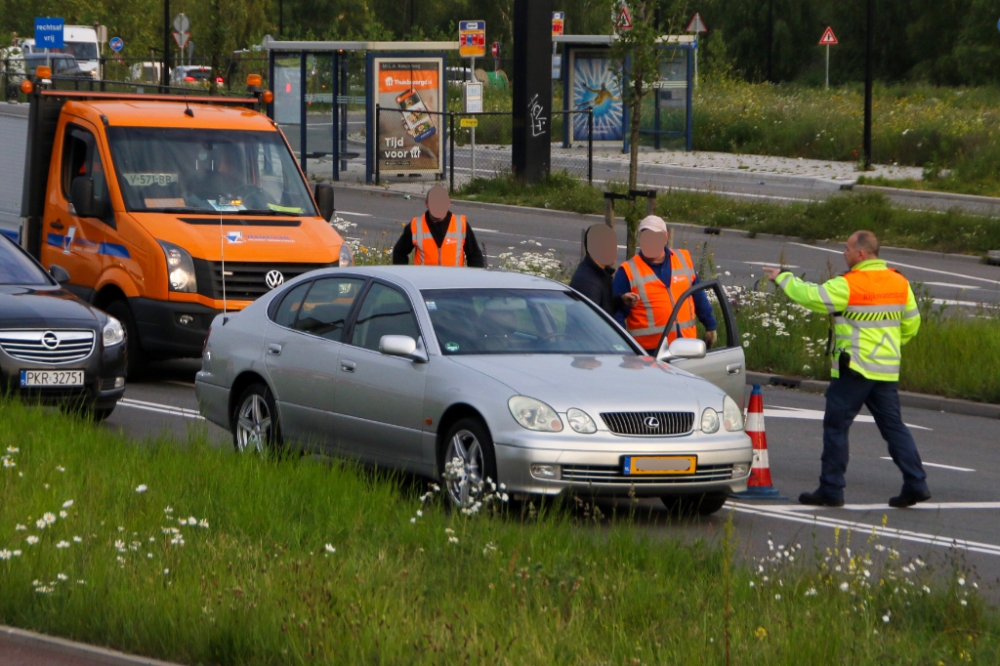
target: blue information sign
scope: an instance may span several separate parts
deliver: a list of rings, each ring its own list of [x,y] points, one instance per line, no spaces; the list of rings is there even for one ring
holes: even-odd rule
[[[109,41],[109,45],[112,51],[116,53],[120,52],[123,48],[124,44],[123,40],[119,37],[114,37]]]
[[[35,48],[40,49],[60,49],[64,48],[64,18],[35,18],[35,29],[34,33],[35,43]]]

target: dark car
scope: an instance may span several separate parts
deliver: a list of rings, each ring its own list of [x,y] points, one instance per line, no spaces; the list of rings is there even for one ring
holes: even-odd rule
[[[34,73],[38,66],[50,66],[53,77],[93,78],[89,72],[82,71],[75,56],[65,54],[57,54],[33,53],[24,56],[24,62],[25,72]]]
[[[82,410],[100,421],[108,417],[124,394],[126,369],[125,333],[119,320],[89,305],[61,287],[60,283],[69,280],[68,272],[54,265],[51,274],[14,242],[0,233],[0,387],[8,394],[20,396],[30,402],[59,405],[67,409]]]

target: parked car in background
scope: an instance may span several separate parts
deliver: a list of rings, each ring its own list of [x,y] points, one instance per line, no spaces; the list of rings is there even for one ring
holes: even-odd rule
[[[178,86],[207,86],[213,78],[213,74],[211,68],[206,66],[176,66],[171,73],[171,85]],[[224,84],[224,79],[220,76],[214,76],[214,79],[217,84]]]
[[[236,450],[263,450],[270,447],[314,448],[383,468],[407,469],[443,481],[452,503],[469,507],[492,483],[505,484],[509,493],[660,496],[671,509],[708,514],[720,509],[731,492],[745,490],[753,453],[749,437],[743,431],[744,354],[731,310],[717,281],[693,286],[681,300],[702,289],[715,294],[728,334],[718,348],[708,353],[703,340],[682,338],[661,346],[658,358],[651,358],[614,320],[588,300],[561,283],[518,273],[432,267],[387,266],[322,269],[308,273],[263,296],[239,313],[213,319],[195,389],[204,417],[232,432]]]
[[[157,83],[161,82],[162,62],[144,61],[146,62],[136,63],[131,66],[129,72],[129,80],[133,82],[153,83]]]
[[[70,55],[53,53],[48,54],[42,53],[34,53],[24,55],[24,63],[25,71],[33,74],[39,66],[50,66],[53,77],[91,78],[91,74],[82,70],[74,57]]]
[[[82,409],[98,420],[107,419],[124,393],[126,364],[125,332],[119,321],[79,299],[61,286],[70,278],[65,270],[55,265],[50,274],[33,258],[4,234],[0,234],[0,391],[44,404],[56,404],[68,409]]]

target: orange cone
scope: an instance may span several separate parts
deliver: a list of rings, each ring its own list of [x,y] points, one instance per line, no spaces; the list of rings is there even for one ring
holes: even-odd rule
[[[733,495],[745,499],[786,499],[781,497],[779,491],[773,487],[770,473],[761,388],[759,384],[754,383],[747,412],[745,431],[750,436],[753,447],[753,458],[747,490]]]

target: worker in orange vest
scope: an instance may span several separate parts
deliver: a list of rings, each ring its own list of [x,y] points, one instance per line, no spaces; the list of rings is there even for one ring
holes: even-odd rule
[[[666,246],[670,236],[665,223],[659,216],[651,215],[641,221],[639,227],[640,252],[619,267],[614,277],[613,288],[616,297],[630,292],[638,295],[639,303],[631,307],[625,306],[616,313],[616,318],[650,355],[655,355],[665,327],[681,295],[698,281],[690,254],[686,249],[672,250]],[[679,337],[697,338],[697,321],[701,321],[706,331],[704,339],[710,349],[717,341],[717,325],[712,308],[704,291],[700,291],[680,304],[681,311],[667,336],[669,343]]]
[[[444,186],[435,186],[429,191],[425,201],[427,209],[425,214],[414,218],[405,227],[392,252],[393,265],[407,265],[412,251],[414,265],[428,265],[458,267],[467,266],[481,268],[485,266],[485,261],[474,234],[464,215],[456,215],[450,212],[450,198]]]

